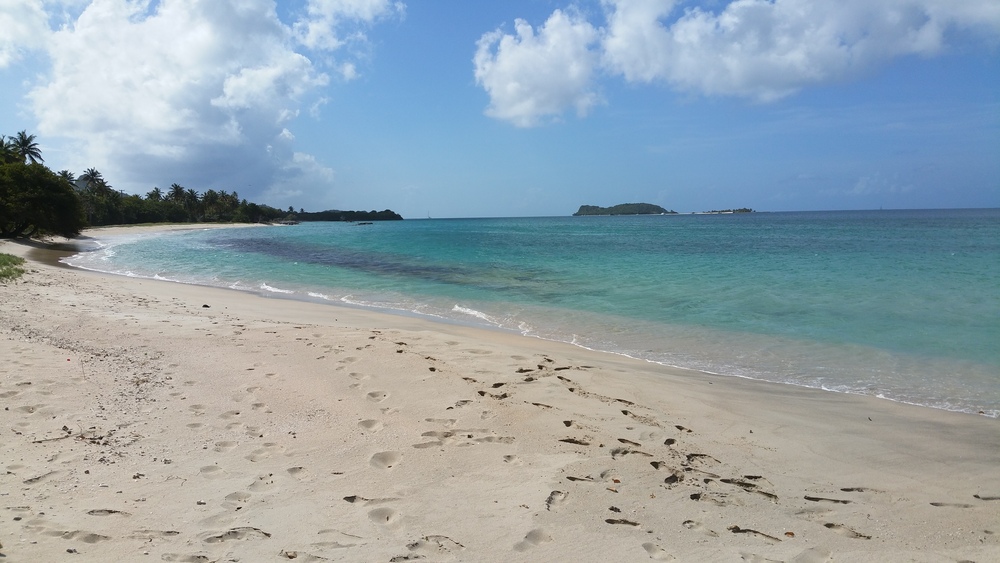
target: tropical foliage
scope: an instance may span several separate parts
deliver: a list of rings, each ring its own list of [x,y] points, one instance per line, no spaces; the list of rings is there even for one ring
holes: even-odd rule
[[[58,175],[39,163],[12,162],[0,165],[0,238],[25,238],[39,235],[54,234],[70,237],[77,235],[85,225],[80,200],[72,186]]]
[[[19,162],[39,163],[44,162],[41,156],[41,152],[34,135],[29,135],[24,131],[20,131],[15,136],[9,137],[0,135],[0,162],[5,164]]]
[[[44,160],[35,136],[22,131],[13,136],[0,136],[0,238],[16,238],[55,234],[75,237],[85,226],[165,222],[268,222],[287,218],[287,212],[268,206],[252,203],[240,198],[236,192],[208,190],[203,194],[175,183],[165,192],[156,187],[144,197],[115,190],[98,169],[88,168],[78,177],[66,170],[55,173],[43,165]]]
[[[78,176],[66,170],[55,173],[46,167],[34,135],[22,131],[13,136],[0,136],[0,238],[28,237],[47,234],[74,236],[87,226],[167,222],[263,222],[309,220],[365,220],[402,219],[390,210],[379,212],[328,211],[311,214],[301,210],[298,214],[290,206],[287,211],[242,200],[236,192],[210,189],[202,193],[175,183],[165,190],[155,187],[144,196],[130,194],[114,189],[101,172],[90,167]]]

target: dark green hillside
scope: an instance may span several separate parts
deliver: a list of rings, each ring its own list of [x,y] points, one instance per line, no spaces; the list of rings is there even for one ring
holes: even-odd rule
[[[573,216],[602,215],[641,215],[664,214],[675,214],[675,211],[671,211],[657,205],[645,203],[627,203],[617,205],[610,207],[603,207],[587,205],[582,205],[578,211]]]

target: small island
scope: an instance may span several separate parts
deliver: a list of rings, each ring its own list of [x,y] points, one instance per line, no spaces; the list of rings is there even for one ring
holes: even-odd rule
[[[751,208],[739,208],[737,209],[732,209],[714,210],[700,213],[703,214],[725,214],[748,213],[752,213],[756,211]]]
[[[342,221],[355,222],[362,221],[366,222],[373,221],[402,220],[402,216],[388,209],[381,211],[353,211],[331,210],[316,212],[309,212],[301,211],[295,214],[295,218],[300,221],[306,222],[313,221]]]
[[[645,203],[628,203],[616,205],[611,207],[604,207],[588,205],[581,205],[580,209],[572,216],[613,215],[653,215],[676,214],[676,211],[668,210],[657,205]]]

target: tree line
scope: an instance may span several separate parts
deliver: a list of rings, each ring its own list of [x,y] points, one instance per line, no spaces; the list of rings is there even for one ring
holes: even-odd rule
[[[114,189],[98,170],[90,167],[78,177],[66,170],[55,172],[46,167],[34,135],[22,131],[13,136],[0,135],[0,238],[23,238],[53,234],[72,237],[88,226],[168,222],[244,222],[249,223],[297,220],[299,215],[290,206],[287,211],[241,199],[237,193],[210,189],[201,193],[174,183],[165,192],[156,186],[144,196],[130,194]],[[371,212],[373,219],[402,218],[387,209],[383,212]],[[331,215],[303,218],[303,220],[330,220]],[[331,214],[365,214],[369,212],[319,212]]]

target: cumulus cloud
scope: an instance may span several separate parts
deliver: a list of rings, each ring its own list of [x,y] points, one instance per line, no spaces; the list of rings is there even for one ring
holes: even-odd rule
[[[734,95],[766,102],[785,97],[807,86],[843,80],[902,55],[935,55],[945,48],[947,33],[953,30],[980,30],[994,35],[1000,32],[1000,5],[990,0],[947,1],[943,0],[841,0],[835,3],[823,0],[735,0],[716,13],[699,7],[689,8],[671,22],[664,21],[675,11],[677,2],[649,0],[607,0],[608,28],[603,42],[605,63],[609,71],[623,75],[628,81],[649,82],[662,80],[680,89],[711,95]]]
[[[0,34],[0,70],[21,59],[26,51],[38,49],[42,47],[47,36],[50,32],[48,21],[48,16],[45,11],[41,0],[0,0]]]
[[[371,24],[391,14],[402,14],[405,10],[404,3],[387,0],[308,0],[306,6],[307,18],[294,24],[294,30],[300,42],[310,48],[331,50],[339,48],[352,39],[362,38],[363,34],[355,33],[342,34],[341,30],[344,24]]]
[[[483,35],[477,46],[474,75],[490,96],[489,115],[521,125],[537,125],[541,116],[558,114],[593,95],[596,80],[595,57],[600,60],[599,69],[604,75],[619,76],[630,83],[664,83],[679,91],[712,96],[734,96],[767,103],[793,94],[803,88],[850,79],[903,55],[933,56],[948,48],[949,41],[958,36],[977,36],[995,44],[1000,38],[1000,4],[994,0],[878,0],[735,0],[713,9],[675,0],[602,0],[605,22],[599,29],[578,17],[572,20],[572,27],[587,33],[546,33],[544,42],[533,38],[529,24],[518,21],[518,37],[492,32]],[[568,77],[558,72],[539,78],[539,60],[553,60],[558,52],[560,68],[580,68],[588,71]],[[542,29],[544,33],[554,18],[566,19],[558,9]],[[494,43],[500,43],[495,54],[489,50]],[[524,86],[525,77],[532,78],[529,88]]]
[[[500,29],[486,34],[478,41],[474,60],[476,81],[489,93],[491,102],[486,114],[525,127],[536,125],[543,119],[557,117],[569,107],[574,107],[579,115],[585,115],[601,99],[594,90],[592,78],[597,62],[597,55],[590,47],[599,39],[597,30],[577,14],[556,10],[537,32],[526,21],[518,19],[515,23],[515,35],[505,34]]]
[[[51,70],[40,78],[27,95],[41,135],[69,139],[74,151],[68,163],[75,170],[96,166],[118,187],[143,193],[155,183],[187,182],[196,189],[218,188],[263,193],[283,178],[304,177],[320,182],[317,186],[329,188],[333,176],[308,156],[296,153],[289,147],[294,137],[288,127],[303,107],[318,112],[324,87],[335,77],[350,78],[357,74],[353,63],[334,51],[343,44],[342,35],[364,40],[358,25],[367,25],[398,7],[383,0],[308,0],[297,21],[281,22],[272,0],[108,0],[49,2],[21,0],[0,0],[17,5],[22,12],[31,7],[33,33],[43,33]],[[56,10],[79,4],[64,25],[52,29],[49,22],[59,18]],[[16,38],[9,41],[28,49],[31,45]],[[17,52],[0,44],[0,53]]]

